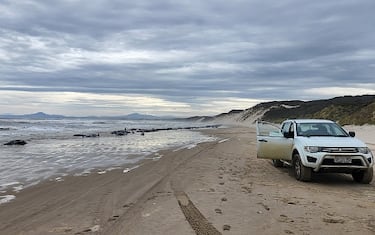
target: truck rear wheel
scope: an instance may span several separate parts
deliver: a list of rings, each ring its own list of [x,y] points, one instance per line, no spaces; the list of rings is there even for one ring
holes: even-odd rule
[[[355,181],[359,183],[368,184],[372,181],[373,177],[373,169],[372,167],[368,169],[367,170],[354,172],[353,171],[352,176],[354,180]]]
[[[311,180],[312,170],[311,168],[307,167],[304,166],[301,161],[300,157],[301,156],[297,153],[293,155],[293,166],[294,170],[295,178],[300,181],[309,181]]]

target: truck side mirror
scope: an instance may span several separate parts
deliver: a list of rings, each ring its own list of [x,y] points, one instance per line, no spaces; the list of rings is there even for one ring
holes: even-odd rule
[[[283,136],[286,138],[293,138],[294,137],[294,133],[292,132],[288,132],[290,131],[286,132],[283,132]]]
[[[355,132],[353,131],[349,131],[349,136],[354,137],[355,137]]]

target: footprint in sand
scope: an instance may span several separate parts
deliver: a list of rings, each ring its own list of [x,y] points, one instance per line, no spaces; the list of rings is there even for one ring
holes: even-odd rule
[[[148,202],[150,200],[152,200],[158,197],[155,195],[153,195],[151,196],[148,198],[147,197]]]
[[[222,214],[222,210],[217,208],[216,210],[215,208],[215,212],[218,214]]]
[[[123,205],[123,208],[128,208],[134,205],[134,203],[131,203]]]
[[[263,206],[264,209],[268,211],[270,210],[269,206],[268,206],[265,204],[261,202],[260,203],[256,203],[258,204],[262,206]]]
[[[119,217],[119,215],[115,215],[107,220],[110,222],[111,221],[114,221],[118,219]]]
[[[250,194],[252,193],[252,189],[250,187],[246,186],[242,186],[241,189],[242,187],[242,192],[244,192]]]
[[[336,218],[323,218],[323,222],[328,223],[332,223],[336,224],[334,223],[338,223],[342,224],[346,222],[345,221],[344,219]]]
[[[280,222],[289,223],[293,223],[294,221],[295,220],[291,219],[287,216],[283,214],[281,214],[278,220]]]
[[[287,234],[293,234],[295,233],[289,230],[285,230],[283,231]]]
[[[223,231],[229,231],[231,228],[231,226],[226,224],[227,225],[223,225]]]
[[[80,235],[86,233],[94,232],[98,232],[100,229],[100,225],[96,225],[92,227],[84,230],[81,232],[75,233],[75,235]]]

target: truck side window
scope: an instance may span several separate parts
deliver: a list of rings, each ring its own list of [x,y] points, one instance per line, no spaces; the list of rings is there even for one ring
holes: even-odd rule
[[[289,131],[291,124],[291,122],[287,122],[283,124],[282,129],[282,133],[285,133]]]

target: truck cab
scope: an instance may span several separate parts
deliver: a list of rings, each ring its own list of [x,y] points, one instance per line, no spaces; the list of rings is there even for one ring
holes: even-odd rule
[[[275,167],[280,167],[286,164],[293,167],[295,176],[297,180],[306,181],[310,181],[312,172],[321,172],[344,173],[351,174],[354,180],[361,183],[370,183],[373,178],[373,172],[374,158],[369,148],[360,140],[355,137],[355,132],[347,132],[339,125],[333,121],[320,119],[293,119],[284,121],[280,126],[271,123],[262,121],[257,121],[256,125],[257,129],[257,158],[271,159]]]

